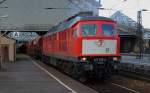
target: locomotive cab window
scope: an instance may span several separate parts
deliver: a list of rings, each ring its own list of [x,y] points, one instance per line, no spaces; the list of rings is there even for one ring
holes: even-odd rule
[[[97,25],[95,24],[85,24],[83,25],[82,26],[82,36],[95,36],[97,31]]]
[[[113,25],[111,24],[102,24],[102,31],[105,36],[111,36],[116,34],[116,31]]]

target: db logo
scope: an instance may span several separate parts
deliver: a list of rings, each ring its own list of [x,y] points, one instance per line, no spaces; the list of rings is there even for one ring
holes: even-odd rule
[[[104,47],[104,40],[99,40],[95,41],[95,44],[99,47]]]

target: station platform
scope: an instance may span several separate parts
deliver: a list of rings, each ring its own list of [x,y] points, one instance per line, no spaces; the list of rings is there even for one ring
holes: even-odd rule
[[[122,55],[121,60],[122,63],[128,63],[137,64],[146,65],[150,65],[150,55],[143,55],[143,58],[139,59],[135,56],[137,55],[132,55],[128,54],[130,55]]]
[[[118,66],[119,70],[121,70],[131,72],[138,74],[140,74],[146,76],[150,76],[150,54],[144,54],[142,59],[140,59],[136,58],[136,55],[130,54],[122,54],[121,60],[121,64]]]
[[[50,67],[51,71],[53,71],[53,73],[57,74],[56,78],[52,73],[47,70],[43,68],[34,61],[29,57],[21,54],[22,55],[17,55],[17,61],[13,63],[4,63],[3,66],[3,70],[0,70],[0,93],[99,93],[88,87],[69,77]],[[60,77],[61,77],[61,79],[57,78]],[[62,78],[63,76],[63,80]],[[55,71],[57,72],[54,72]]]

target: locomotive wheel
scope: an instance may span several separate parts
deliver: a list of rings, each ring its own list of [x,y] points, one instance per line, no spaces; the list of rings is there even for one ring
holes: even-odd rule
[[[71,63],[66,61],[65,64],[64,68],[65,66],[64,71],[65,73],[70,74],[71,64]]]
[[[79,63],[74,63],[72,69],[72,76],[77,79],[81,82],[86,82],[87,80],[87,79],[84,72],[82,68],[82,65]]]
[[[108,63],[107,62],[105,69],[104,70],[104,74],[103,78],[106,79],[111,78],[111,77],[113,73],[113,69],[112,64]]]
[[[79,75],[78,71],[78,68],[76,63],[73,63],[72,66],[72,71],[71,75],[74,76],[72,77],[77,79],[79,77],[78,73]]]
[[[67,72],[67,68],[66,70],[67,66],[67,62],[65,61],[63,61],[62,69],[66,74]]]
[[[68,62],[67,70],[69,75],[71,75],[72,71],[72,63],[70,62]]]
[[[72,75],[73,77],[78,79],[82,73],[82,70],[80,68],[78,63],[73,63],[72,71]]]

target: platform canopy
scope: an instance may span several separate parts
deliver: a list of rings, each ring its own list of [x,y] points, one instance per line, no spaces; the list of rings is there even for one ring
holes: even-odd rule
[[[1,13],[0,15],[8,15],[8,18],[0,20],[0,30],[3,31],[7,30],[8,31],[47,31],[51,26],[55,25],[73,15],[81,11],[93,11],[96,16],[98,14],[98,10],[97,9],[99,5],[99,3],[95,0],[7,0],[2,4],[0,6],[5,6],[9,7],[5,9],[0,9]],[[57,8],[55,9],[44,9],[46,8]]]

